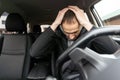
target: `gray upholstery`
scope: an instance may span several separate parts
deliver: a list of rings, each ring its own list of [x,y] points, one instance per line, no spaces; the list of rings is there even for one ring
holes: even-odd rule
[[[4,35],[4,40],[3,45],[2,54],[0,55],[15,55],[15,54],[19,55],[23,55],[26,51],[25,52],[26,46],[26,36],[24,35],[15,34],[17,35],[13,34],[15,35],[10,34],[12,35],[7,34],[9,35]]]
[[[28,71],[29,71],[29,65],[30,65],[30,55],[29,55],[29,49],[32,43],[31,42],[29,35],[26,34],[22,34],[21,32],[25,32],[26,30],[25,30],[26,28],[24,28],[25,27],[25,25],[22,25],[22,27],[21,28],[16,27],[16,24],[19,23],[20,24],[21,23],[22,24],[24,22],[21,20],[23,18],[17,17],[17,18],[14,17],[19,15],[20,16],[19,14],[12,14],[12,15],[14,15],[13,17],[10,17],[6,19],[9,19],[9,21],[7,21],[6,25],[7,25],[7,29],[8,29],[8,31],[16,31],[16,32],[20,32],[21,34],[3,34],[3,43],[2,43],[2,50],[1,50],[1,55],[0,55],[0,80],[2,80],[5,79],[6,80],[7,79],[7,80],[25,79],[27,76],[28,75]],[[17,23],[14,21],[14,22],[11,22],[11,19],[13,19],[13,18],[16,19],[16,21],[19,21],[19,22],[17,22]],[[13,23],[16,23],[15,25]],[[9,26],[12,28],[9,28]],[[7,24],[9,24],[8,26]],[[18,20],[18,19],[20,19]],[[12,24],[10,25],[10,24]],[[11,14],[10,14],[11,15]],[[11,26],[12,26],[12,27]],[[17,29],[16,29],[17,28]]]

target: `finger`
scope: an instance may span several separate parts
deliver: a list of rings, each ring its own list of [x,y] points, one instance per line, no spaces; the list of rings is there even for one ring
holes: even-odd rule
[[[72,11],[76,14],[77,14],[77,10],[73,9],[74,8],[70,8],[68,9]]]
[[[78,6],[74,6],[70,5],[67,7],[76,7]]]
[[[66,11],[69,9],[67,8],[63,8],[65,9],[60,10],[55,20],[58,24],[60,24]]]
[[[66,12],[68,9],[69,8],[65,8],[59,11],[63,12]]]
[[[70,8],[68,9],[74,11],[72,12],[76,11],[77,11],[77,10],[73,8]]]
[[[77,6],[68,6],[68,8],[73,10],[73,9],[77,11],[84,11]]]
[[[68,9],[69,8],[65,8],[61,10],[60,10],[58,14],[58,15],[62,15],[61,16],[65,14]]]
[[[68,8],[75,9],[75,10],[80,9],[76,6],[68,6]]]

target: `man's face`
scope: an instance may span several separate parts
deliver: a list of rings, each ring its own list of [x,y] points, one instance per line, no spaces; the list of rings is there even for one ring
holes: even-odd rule
[[[77,20],[74,18],[73,19],[71,23],[68,23],[66,20],[62,25],[62,26],[64,33],[68,39],[69,40],[75,40],[78,36],[80,33],[81,27]]]

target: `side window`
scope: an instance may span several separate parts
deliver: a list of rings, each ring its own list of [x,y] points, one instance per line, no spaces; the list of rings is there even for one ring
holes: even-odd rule
[[[102,21],[103,25],[107,26],[108,25],[120,25],[120,0],[101,0],[101,1],[95,4],[94,7],[96,10],[98,14]]]
[[[0,33],[6,32],[5,31],[5,22],[7,17],[9,13],[5,12],[4,11],[0,18]]]
[[[93,6],[92,5],[91,11],[92,11],[95,18],[98,26],[102,26],[105,27],[103,26],[107,27],[111,26],[112,27],[116,27],[114,26],[120,27],[120,0],[102,0],[100,1]],[[111,35],[110,37],[112,38],[120,44],[120,35]]]

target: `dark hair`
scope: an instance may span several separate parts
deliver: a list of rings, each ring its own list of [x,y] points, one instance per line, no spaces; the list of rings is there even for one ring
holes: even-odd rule
[[[77,19],[74,12],[70,10],[68,10],[65,14],[64,16],[61,24],[65,23],[63,22],[71,23],[75,17],[76,21]]]

